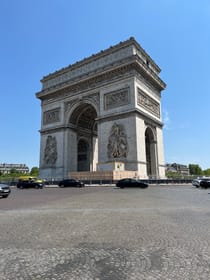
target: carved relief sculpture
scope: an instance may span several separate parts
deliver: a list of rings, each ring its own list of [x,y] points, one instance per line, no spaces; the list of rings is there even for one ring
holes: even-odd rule
[[[124,129],[124,126],[115,123],[112,127],[111,130],[108,142],[107,151],[108,149],[108,158],[120,158],[124,157],[125,158],[127,157],[128,147],[127,140],[127,136]]]
[[[57,109],[51,110],[44,112],[44,116],[43,121],[45,125],[48,124],[49,124],[60,121],[60,108],[55,108]]]
[[[143,107],[155,115],[159,118],[160,116],[160,106],[156,101],[141,90],[138,87],[138,105],[142,106]]]
[[[46,142],[44,157],[44,161],[45,163],[46,164],[51,166],[55,164],[57,159],[57,145],[56,138],[52,136],[48,136]]]
[[[111,109],[114,108],[121,106],[126,105],[130,103],[130,95],[129,88],[125,88],[123,89],[108,93],[104,96],[105,100],[104,104],[105,106],[105,110]]]

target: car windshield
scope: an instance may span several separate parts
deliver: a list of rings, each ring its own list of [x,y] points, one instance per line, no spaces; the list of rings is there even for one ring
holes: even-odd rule
[[[7,187],[9,185],[1,183],[0,182],[0,187]]]

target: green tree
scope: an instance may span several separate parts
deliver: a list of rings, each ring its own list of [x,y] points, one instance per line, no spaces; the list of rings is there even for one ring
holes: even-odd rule
[[[198,164],[189,164],[189,170],[191,175],[202,175],[203,173],[202,169],[201,168]]]
[[[30,173],[31,176],[38,177],[39,173],[39,168],[37,167],[32,167]]]
[[[10,169],[10,174],[13,175],[19,174],[19,173],[15,168],[11,168],[13,169]]]
[[[173,172],[169,171],[167,172],[166,173],[166,177],[172,179],[179,179],[183,177],[183,175],[177,172]]]
[[[210,176],[210,168],[205,170],[204,169],[203,174],[206,176]]]

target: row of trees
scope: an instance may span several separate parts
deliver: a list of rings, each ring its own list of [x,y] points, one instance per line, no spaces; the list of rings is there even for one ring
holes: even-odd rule
[[[197,164],[189,164],[189,172],[191,176],[210,176],[210,168],[205,170],[201,170],[203,169]],[[11,169],[9,174],[1,174],[1,171],[0,174],[0,179],[5,178],[15,178],[20,176],[24,174],[21,173],[14,169]],[[38,177],[39,173],[39,168],[37,167],[32,167],[29,173],[23,175],[29,176]],[[171,172],[167,172],[166,175],[169,178],[179,178],[184,176],[180,173]]]
[[[203,169],[198,165],[196,164],[189,164],[189,170],[191,175],[199,175],[206,176],[210,176],[210,168],[205,170],[201,170]]]
[[[190,164],[188,165],[189,171],[189,175],[183,175],[182,173],[178,172],[166,172],[166,177],[169,178],[174,178],[172,179],[179,178],[192,178],[200,176],[205,176],[210,177],[210,168],[205,170],[201,170],[203,169],[197,164]]]

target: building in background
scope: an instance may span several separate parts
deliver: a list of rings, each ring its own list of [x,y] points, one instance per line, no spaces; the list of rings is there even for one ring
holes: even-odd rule
[[[171,172],[178,173],[184,175],[188,175],[190,174],[188,166],[181,164],[175,163],[171,163],[173,164],[166,164],[166,172]]]
[[[3,174],[7,174],[11,173],[11,170],[15,170],[16,171],[24,174],[29,173],[29,169],[27,165],[26,167],[26,164],[13,164],[1,163],[0,166],[0,173]]]

